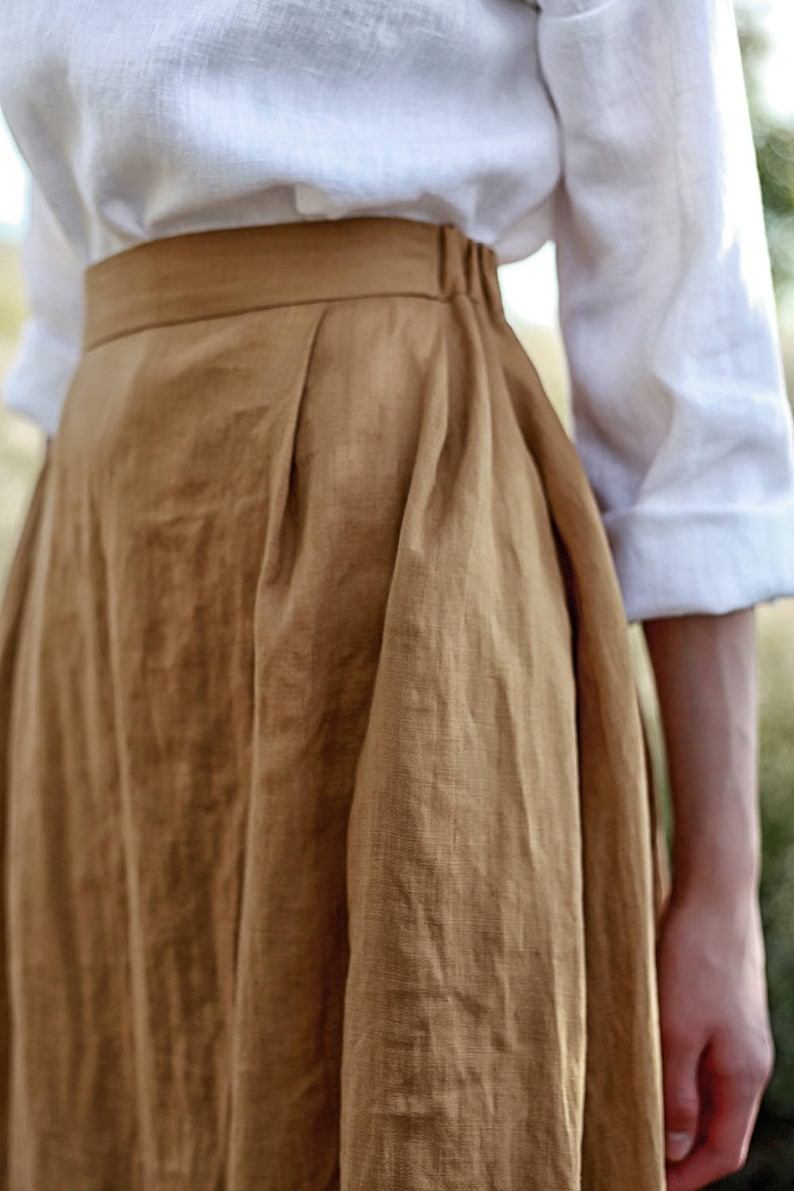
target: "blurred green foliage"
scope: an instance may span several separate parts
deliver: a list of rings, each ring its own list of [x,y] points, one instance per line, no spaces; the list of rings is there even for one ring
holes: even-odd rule
[[[764,203],[765,222],[776,292],[779,298],[794,296],[794,128],[771,111],[764,97],[763,76],[766,62],[774,47],[771,35],[759,18],[757,3],[739,0],[735,8],[759,174]]]

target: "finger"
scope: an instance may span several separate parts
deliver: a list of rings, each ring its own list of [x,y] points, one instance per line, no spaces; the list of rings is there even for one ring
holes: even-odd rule
[[[705,1137],[685,1160],[669,1169],[668,1191],[693,1191],[739,1170],[745,1165],[762,1094],[763,1086],[755,1072],[725,1074],[713,1072],[706,1063],[706,1078],[702,1086],[705,1117],[708,1123]]]
[[[663,1067],[665,1121],[665,1149],[668,1162],[679,1162],[689,1153],[696,1138],[701,1110],[701,1099],[698,1084],[698,1072],[700,1057],[699,1048],[692,1040],[668,1030],[663,1037],[664,1046]]]

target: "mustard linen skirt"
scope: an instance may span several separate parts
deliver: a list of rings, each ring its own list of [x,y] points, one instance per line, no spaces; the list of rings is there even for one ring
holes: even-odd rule
[[[666,861],[622,603],[598,509],[575,451],[502,308],[494,252],[450,225],[367,217],[202,232],[144,243],[87,269],[85,343],[53,447],[38,476],[6,584],[0,620],[0,785],[4,814],[3,1158],[9,1191],[645,1191],[665,1188],[655,946],[666,887]]]

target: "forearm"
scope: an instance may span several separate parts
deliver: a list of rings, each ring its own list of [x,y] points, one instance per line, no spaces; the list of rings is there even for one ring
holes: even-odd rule
[[[656,682],[666,744],[675,827],[673,842],[673,896],[680,899],[699,898],[734,900],[755,892],[760,870],[760,837],[757,782],[757,658],[754,608],[719,616],[691,615],[644,621],[643,627]]]

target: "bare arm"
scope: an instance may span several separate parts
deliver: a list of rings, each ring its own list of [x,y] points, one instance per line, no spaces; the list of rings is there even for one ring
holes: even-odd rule
[[[675,823],[672,861],[675,872],[674,896],[745,900],[754,894],[760,870],[760,838],[757,799],[757,657],[754,608],[722,616],[692,615],[645,621],[643,627],[654,672],[664,727]]]
[[[666,743],[675,824],[673,844],[673,886],[657,955],[668,1140],[668,1188],[672,1191],[693,1191],[743,1166],[763,1090],[771,1073],[774,1054],[768,1020],[763,941],[757,895],[761,861],[757,779],[757,658],[754,608],[719,616],[694,615],[645,621],[643,627],[656,681]],[[680,1134],[678,1146],[670,1134]]]

